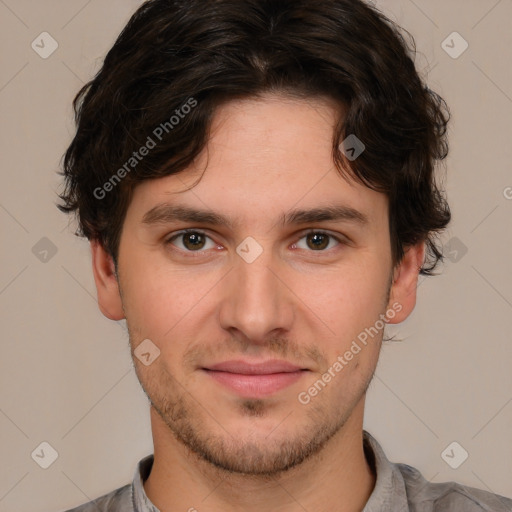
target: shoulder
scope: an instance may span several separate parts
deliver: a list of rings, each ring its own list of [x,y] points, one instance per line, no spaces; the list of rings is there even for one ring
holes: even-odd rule
[[[128,484],[110,492],[91,501],[69,510],[64,512],[128,512],[133,511],[131,484]]]
[[[406,464],[394,464],[403,476],[411,512],[457,512],[461,511],[468,512],[512,512],[512,499],[494,493],[453,482],[432,483],[426,480],[418,470]]]

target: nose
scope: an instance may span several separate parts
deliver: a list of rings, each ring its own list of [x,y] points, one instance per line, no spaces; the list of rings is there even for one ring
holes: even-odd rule
[[[263,248],[263,252],[253,261],[249,262],[237,254],[234,260],[234,267],[226,277],[226,281],[220,307],[220,319],[221,327],[250,344],[261,345],[268,343],[270,337],[283,332],[289,332],[292,326],[294,318],[294,295],[288,282],[289,276],[270,249]]]

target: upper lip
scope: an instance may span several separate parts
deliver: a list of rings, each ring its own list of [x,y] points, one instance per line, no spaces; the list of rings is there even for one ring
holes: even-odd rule
[[[253,375],[258,375],[278,373],[291,372],[299,371],[305,369],[285,361],[279,360],[269,360],[256,363],[252,363],[241,360],[229,360],[231,361],[226,361],[206,367],[203,369],[218,371],[222,371],[231,373]]]

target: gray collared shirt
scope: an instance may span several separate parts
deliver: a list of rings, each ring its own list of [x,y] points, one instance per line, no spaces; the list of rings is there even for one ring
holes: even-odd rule
[[[426,480],[417,469],[405,464],[389,462],[379,443],[367,431],[363,432],[365,454],[369,463],[376,473],[376,481],[374,489],[362,512],[512,512],[512,499],[454,482],[432,483]],[[119,488],[90,502],[65,512],[160,512],[150,501],[145,492],[143,483],[149,475],[153,464],[153,453],[140,460],[137,466],[132,483]]]

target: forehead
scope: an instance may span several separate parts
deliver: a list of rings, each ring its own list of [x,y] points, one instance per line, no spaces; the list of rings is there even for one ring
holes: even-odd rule
[[[328,99],[311,99],[305,100],[273,95],[257,99],[232,101],[220,107],[213,118],[209,141],[192,166],[177,174],[141,183],[135,188],[132,202],[140,222],[149,218],[153,209],[153,221],[157,216],[156,209],[163,205],[189,206],[212,213],[216,212],[223,223],[234,225],[261,223],[264,219],[281,224],[301,217],[307,221],[305,211],[315,208],[338,208],[337,214],[349,219],[372,222],[388,210],[386,197],[352,180],[347,181],[335,167],[332,154],[334,128],[340,113],[340,106]]]

